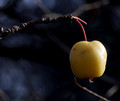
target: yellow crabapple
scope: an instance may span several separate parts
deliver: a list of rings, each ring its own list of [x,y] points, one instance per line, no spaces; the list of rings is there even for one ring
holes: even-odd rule
[[[91,79],[102,76],[104,72],[106,67],[107,57],[107,53],[106,49],[103,44],[99,41],[95,40],[95,41],[88,42],[86,36],[85,31],[81,23],[79,22],[82,22],[86,24],[88,24],[81,19],[77,17],[74,17],[78,23],[81,27],[84,35],[85,41],[81,41],[76,43],[77,44],[74,44],[70,52],[70,63],[72,71],[75,77],[82,79],[86,79],[87,78],[91,80]]]

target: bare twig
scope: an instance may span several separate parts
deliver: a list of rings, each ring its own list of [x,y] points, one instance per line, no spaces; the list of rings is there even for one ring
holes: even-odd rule
[[[25,28],[31,26],[35,26],[33,25],[44,23],[44,24],[53,23],[65,22],[69,22],[77,20],[71,15],[63,15],[65,16],[61,16],[56,18],[42,18],[35,20],[34,20],[20,24],[20,26],[18,26],[16,25],[11,28],[9,28],[4,31],[3,27],[0,27],[0,39],[2,39],[2,38],[10,35],[15,33],[16,32],[21,30]]]
[[[111,101],[107,99],[108,98],[103,97],[96,93],[92,91],[87,88],[80,85],[77,81],[76,77],[74,77],[75,82],[77,86],[86,91],[90,93],[91,94],[92,94],[97,97],[104,101]]]

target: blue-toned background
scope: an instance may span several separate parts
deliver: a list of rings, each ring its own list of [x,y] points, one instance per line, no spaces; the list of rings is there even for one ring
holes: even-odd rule
[[[70,49],[76,42],[84,40],[84,38],[80,26],[75,22],[64,22],[66,23],[48,24],[39,24],[33,27],[25,29],[1,40],[0,41],[0,101],[101,101],[101,100],[76,86],[74,82],[73,75],[70,68],[69,61],[69,53]],[[108,54],[108,59],[105,73],[102,77],[94,79],[94,83],[90,84],[87,80],[77,80],[80,84],[113,101],[119,101],[120,99],[120,47],[120,0],[0,0],[0,26],[5,28],[4,29],[12,27],[14,25],[18,25],[21,23],[32,20],[38,19],[42,17],[48,17],[52,18],[54,17],[58,17],[62,15],[71,14],[79,17],[87,22],[88,24],[87,26],[83,24],[85,28],[88,40],[88,41],[97,40],[101,41],[105,46],[107,50]]]

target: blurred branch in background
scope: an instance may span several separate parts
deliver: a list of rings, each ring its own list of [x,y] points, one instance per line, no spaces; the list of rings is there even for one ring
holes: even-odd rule
[[[34,2],[45,14],[54,13],[48,9],[42,2],[43,1],[35,0],[34,1]]]
[[[109,4],[109,0],[100,0],[90,3],[81,5],[80,4],[78,8],[70,13],[69,14],[76,16],[78,16],[82,14],[83,12],[88,11],[94,9],[100,8],[102,6],[108,5]],[[44,5],[41,0],[34,0],[35,4],[46,14],[43,16],[50,17],[57,17],[61,15],[64,15],[62,14],[53,12]]]
[[[0,101],[8,101],[8,99],[6,93],[2,90],[0,88]]]
[[[114,85],[106,92],[105,97],[109,98],[113,96],[119,89],[120,87],[118,85]]]
[[[36,5],[43,11],[45,15],[43,16],[47,17],[51,17],[49,18],[56,17],[63,15],[58,13],[53,12],[45,6],[42,2],[43,1],[37,0],[33,0]]]
[[[76,10],[71,13],[73,15],[78,16],[82,14],[83,12],[91,10],[100,8],[102,6],[108,5],[109,4],[109,0],[100,0],[98,1],[94,1],[96,2],[86,4],[79,6]]]
[[[20,0],[0,0],[0,12],[7,11],[8,10],[18,3]]]
[[[8,8],[12,5],[14,0],[0,0],[0,11],[2,11]]]

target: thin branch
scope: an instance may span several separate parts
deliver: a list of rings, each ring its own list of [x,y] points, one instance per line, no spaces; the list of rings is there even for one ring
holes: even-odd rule
[[[75,82],[77,86],[86,91],[90,93],[91,94],[92,94],[97,97],[104,101],[111,101],[107,99],[108,98],[103,97],[96,93],[92,91],[87,88],[80,85],[77,81],[76,77],[74,77]]]
[[[18,26],[16,25],[11,28],[9,28],[4,31],[3,27],[0,27],[0,39],[4,38],[5,37],[15,33],[16,32],[17,32],[27,27],[37,25],[35,24],[40,24],[45,23],[43,24],[53,23],[68,22],[74,21],[77,19],[75,18],[71,15],[63,15],[65,16],[61,16],[56,18],[41,18],[36,20],[28,21],[30,22],[21,23],[20,26]]]

